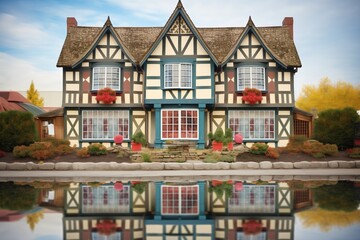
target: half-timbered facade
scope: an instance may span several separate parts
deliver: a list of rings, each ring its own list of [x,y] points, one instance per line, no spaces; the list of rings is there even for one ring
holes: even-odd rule
[[[293,19],[287,16],[280,27],[256,27],[250,17],[245,27],[219,28],[197,28],[192,22],[180,0],[164,27],[141,28],[129,27],[113,27],[109,18],[102,28],[77,26],[75,18],[68,18],[68,33],[57,66],[63,67],[63,101],[65,121],[65,136],[75,144],[82,145],[93,142],[107,142],[111,145],[114,134],[122,134],[127,143],[132,133],[141,130],[145,133],[148,143],[160,149],[169,140],[174,140],[191,142],[199,148],[205,148],[207,141],[207,133],[218,128],[231,128],[234,134],[241,133],[245,142],[265,142],[275,146],[283,146],[287,144],[289,136],[295,133],[295,117],[294,76],[301,64],[293,39]],[[96,92],[103,87],[109,87],[116,91],[116,101],[112,104],[103,104],[96,101]],[[254,105],[242,100],[246,88],[256,88],[261,92],[262,100]]]
[[[64,239],[103,239],[107,237],[111,239],[205,239],[209,240],[218,239],[282,239],[290,240],[294,239],[294,199],[293,192],[286,183],[266,182],[259,184],[249,182],[233,182],[231,195],[220,195],[215,191],[208,191],[213,181],[175,182],[147,182],[143,192],[135,191],[133,183],[124,182],[122,189],[117,189],[113,183],[108,183],[96,186],[92,186],[84,184],[73,184],[66,190],[63,222],[64,226]],[[236,187],[240,183],[242,188]],[[104,232],[105,228],[109,232]]]

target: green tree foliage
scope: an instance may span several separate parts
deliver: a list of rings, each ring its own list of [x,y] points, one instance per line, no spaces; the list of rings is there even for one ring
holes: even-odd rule
[[[40,96],[38,92],[35,88],[33,81],[32,81],[30,85],[29,91],[28,89],[27,92],[27,99],[33,104],[39,107],[43,107],[44,103],[43,104],[44,99],[41,97]]]
[[[359,120],[359,116],[355,109],[349,108],[340,109],[332,109],[324,111],[319,113],[319,117],[315,122],[314,138],[322,143],[335,144],[337,145],[339,149],[345,149],[353,147],[354,136],[356,124]]]
[[[353,182],[343,181],[339,182],[335,185],[329,186],[331,185],[323,185],[318,188],[314,189],[314,200],[320,208],[327,210],[334,211],[345,211],[349,212],[357,210],[359,205],[359,201],[357,195],[357,188],[355,187]]]
[[[355,108],[356,109],[360,109],[360,85],[354,86],[349,83],[342,81],[332,83],[330,79],[324,77],[320,82],[318,86],[310,85],[306,85],[303,87],[302,92],[298,98],[295,105],[299,108],[309,112],[314,112],[312,111],[320,112],[331,108],[334,109],[341,109],[347,107]]]
[[[17,210],[28,210],[32,208],[36,203],[36,197],[37,191],[36,189],[32,187],[27,185],[23,186],[21,185],[17,185],[11,182],[2,182],[4,183],[0,183],[0,209]]]
[[[35,122],[32,114],[28,112],[13,111],[0,112],[0,149],[4,151],[11,152],[15,146],[22,145],[28,145],[32,143],[36,140],[37,135],[36,131]]]

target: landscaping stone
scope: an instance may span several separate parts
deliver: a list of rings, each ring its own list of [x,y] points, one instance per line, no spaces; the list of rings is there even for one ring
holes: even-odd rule
[[[294,168],[302,169],[306,169],[310,168],[310,163],[306,161],[302,161],[300,162],[295,162],[294,164]]]
[[[272,163],[269,161],[263,161],[259,163],[260,168],[263,169],[271,169],[272,167]]]
[[[45,163],[41,164],[38,164],[39,170],[52,170],[54,169],[54,165],[56,164],[53,163]]]
[[[120,169],[118,170],[140,170],[140,163],[120,163],[119,166],[120,164]]]
[[[258,169],[260,167],[259,163],[255,162],[247,162],[247,167],[251,169]]]
[[[216,164],[212,163],[194,163],[194,170],[214,170],[219,169],[216,166]]]
[[[7,163],[1,162],[0,163],[0,170],[5,170],[7,166]]]
[[[272,164],[274,169],[292,169],[294,168],[294,164],[291,162],[275,162]]]
[[[338,161],[339,167],[340,168],[354,168],[356,166],[354,161]]]
[[[329,161],[328,164],[329,167],[332,168],[338,168],[339,166],[338,161]]]
[[[164,163],[160,163],[157,162],[153,163],[140,163],[140,169],[143,170],[163,170],[164,168]]]
[[[230,163],[230,169],[244,169],[248,168],[247,163],[245,162],[236,162],[234,163]]]
[[[360,161],[355,161],[355,164],[356,168],[360,168]]]
[[[7,170],[26,170],[26,163],[10,163],[8,164],[7,165]]]
[[[112,170],[111,167],[110,163],[106,162],[97,162],[99,163],[95,163],[95,169],[90,169],[93,170]]]
[[[165,166],[165,170],[193,170],[194,168],[192,163],[165,163],[164,168]]]
[[[73,168],[73,163],[65,162],[59,162],[55,164],[55,170],[72,170]]]
[[[74,162],[73,165],[73,170],[94,170],[95,168],[95,163],[91,162]]]
[[[272,176],[268,176],[264,175],[265,176],[260,176],[260,180],[265,181],[272,181],[273,179],[273,177]]]
[[[328,168],[328,163],[326,162],[310,162],[310,168]]]
[[[39,168],[38,164],[36,164],[32,162],[27,162],[26,165],[26,169],[29,170],[38,170]]]

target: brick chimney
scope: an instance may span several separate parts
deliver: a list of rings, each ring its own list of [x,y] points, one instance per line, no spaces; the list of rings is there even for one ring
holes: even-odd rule
[[[289,33],[292,40],[293,38],[293,17],[285,17],[282,23],[283,28],[284,27],[288,27],[289,31]]]
[[[77,27],[77,23],[78,25],[76,18],[74,17],[67,17],[67,31],[69,31],[69,27]]]

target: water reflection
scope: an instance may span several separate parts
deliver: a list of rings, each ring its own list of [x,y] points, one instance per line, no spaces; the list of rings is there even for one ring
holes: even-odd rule
[[[62,212],[62,236],[53,239],[214,239],[265,239],[269,240],[282,239],[302,239],[303,231],[295,233],[295,222],[299,219],[304,227],[318,227],[323,231],[329,231],[335,227],[346,227],[355,224],[355,229],[359,230],[360,217],[359,206],[359,183],[347,181],[332,182],[320,181],[289,181],[285,182],[245,181],[213,181],[179,182],[147,182],[133,181],[74,183],[50,183],[34,182],[30,184],[17,182],[0,183],[0,233],[4,232],[4,222],[26,220],[29,230],[34,232],[44,224],[47,214]]]

